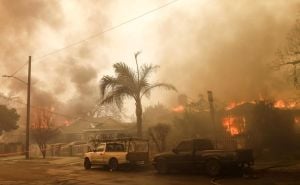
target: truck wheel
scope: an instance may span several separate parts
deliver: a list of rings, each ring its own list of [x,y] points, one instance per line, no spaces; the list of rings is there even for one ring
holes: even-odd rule
[[[167,164],[164,160],[159,160],[161,161],[158,161],[156,165],[156,170],[157,168],[158,173],[163,174],[167,174],[169,170],[169,168]]]
[[[205,164],[205,169],[207,174],[212,177],[216,177],[216,176],[220,175],[221,171],[221,165],[218,160],[214,159],[212,159],[208,160]]]
[[[91,168],[91,163],[89,159],[87,158],[85,158],[84,161],[84,167],[86,170]]]
[[[117,159],[113,158],[111,159],[110,159],[109,163],[109,167],[110,171],[114,171],[118,169],[118,163]]]

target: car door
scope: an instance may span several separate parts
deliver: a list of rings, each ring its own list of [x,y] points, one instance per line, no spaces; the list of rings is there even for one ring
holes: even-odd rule
[[[175,150],[176,152],[174,157],[172,160],[172,162],[175,168],[182,169],[189,169],[193,168],[194,159],[193,156],[193,141],[191,140],[187,141],[182,141]]]
[[[104,160],[104,154],[106,145],[105,143],[101,143],[100,145],[96,147],[95,151],[93,152],[91,156],[92,160],[92,163],[97,164],[103,164]]]
[[[210,140],[208,140],[202,139],[204,140],[199,139],[194,141],[195,157],[195,163],[194,161],[195,168],[200,169],[202,169],[204,167],[205,159],[203,156],[204,153],[206,153],[206,151],[213,150],[214,148],[214,147]]]
[[[125,150],[125,146],[123,144],[119,143],[107,143],[105,151],[104,162],[105,160],[107,164],[111,158],[115,158],[117,159],[119,164],[127,163],[126,162],[126,156],[127,152]]]

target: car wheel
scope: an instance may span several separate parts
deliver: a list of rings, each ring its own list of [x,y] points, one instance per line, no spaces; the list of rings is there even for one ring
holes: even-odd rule
[[[110,160],[109,163],[109,167],[110,171],[114,171],[118,169],[119,165],[118,167],[118,163],[117,159],[114,158]]]
[[[156,168],[158,172],[158,173],[163,174],[167,174],[169,170],[169,168],[167,164],[164,160],[161,160],[157,162]]]
[[[210,176],[215,177],[219,175],[220,175],[221,171],[221,165],[219,161],[215,159],[210,159],[212,160],[208,160],[205,165],[205,169],[207,174]]]
[[[85,158],[84,163],[84,168],[86,169],[90,169],[92,165],[91,164],[90,160],[87,158]]]

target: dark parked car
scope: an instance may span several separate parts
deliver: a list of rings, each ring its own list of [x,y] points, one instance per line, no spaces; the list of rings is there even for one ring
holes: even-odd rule
[[[216,176],[220,174],[223,170],[227,168],[232,167],[242,168],[249,167],[254,164],[254,162],[252,150],[248,149],[238,150],[234,151],[216,150],[210,139],[195,139],[191,140],[186,140],[181,142],[172,152],[162,153],[156,155],[153,160],[153,164],[156,170],[160,173],[167,173],[172,170],[201,170],[205,172],[211,176]]]

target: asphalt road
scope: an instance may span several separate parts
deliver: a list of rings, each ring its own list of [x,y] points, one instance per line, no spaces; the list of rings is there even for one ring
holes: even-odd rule
[[[299,172],[295,171],[287,174],[283,171],[280,171],[269,173],[260,174],[259,178],[255,179],[246,179],[242,177],[228,176],[218,179],[214,181],[210,178],[200,174],[181,174],[159,175],[151,168],[144,168],[127,171],[119,171],[111,172],[101,168],[94,168],[90,170],[84,170],[78,158],[61,158],[59,159],[46,159],[48,160],[36,159],[27,161],[25,160],[0,160],[0,185],[18,185],[22,184],[35,185],[46,185],[50,184],[67,185],[91,184],[112,185],[191,185],[209,185],[213,184],[228,185],[239,185],[243,184],[248,185],[252,184],[257,185],[296,185],[300,184]]]

